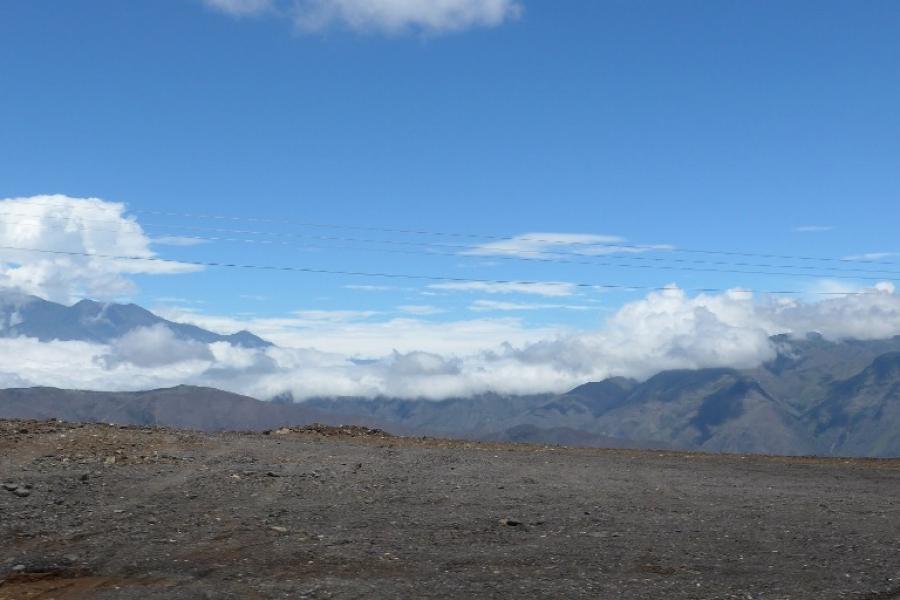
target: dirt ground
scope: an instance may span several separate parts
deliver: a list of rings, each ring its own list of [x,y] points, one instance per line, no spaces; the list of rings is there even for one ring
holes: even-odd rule
[[[355,429],[283,430],[266,434],[216,434],[93,425],[0,421],[0,594],[0,600],[51,599],[493,598],[812,599],[844,598],[862,600],[900,599],[900,461],[806,459],[480,444],[427,439],[392,438],[379,432]]]

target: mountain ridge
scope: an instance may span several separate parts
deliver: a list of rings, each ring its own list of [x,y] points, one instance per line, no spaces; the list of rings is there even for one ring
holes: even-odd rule
[[[207,430],[260,428],[307,423],[314,419],[330,424],[346,422],[423,435],[578,445],[607,444],[623,447],[666,447],[702,451],[873,456],[900,456],[900,336],[877,340],[829,340],[815,333],[804,336],[777,335],[771,338],[777,357],[750,370],[723,367],[661,371],[642,381],[617,376],[585,383],[564,392],[512,395],[492,392],[437,400],[389,398],[312,398],[296,404],[288,391],[266,402],[211,388],[185,386],[141,392],[95,392],[49,388],[20,388],[0,391],[0,417],[111,421],[138,424],[158,423]],[[222,341],[242,347],[263,348],[272,344],[246,331],[224,336],[195,326],[168,321],[135,304],[101,303],[86,299],[67,307],[19,292],[0,292],[0,337],[30,336],[43,340],[75,340],[108,344],[137,329],[163,325],[179,338],[206,343]]]
[[[666,444],[679,449],[721,452],[754,452],[768,454],[808,454],[870,456],[900,456],[900,337],[870,341],[829,341],[815,334],[801,338],[773,337],[780,350],[776,359],[753,369],[719,368],[663,371],[642,382],[619,377],[583,384],[564,393],[513,397],[482,395],[434,402],[377,398],[371,400],[315,398],[306,402],[320,409],[345,414],[355,413],[405,425],[417,431],[493,439],[578,444],[593,437],[646,445]],[[479,415],[474,424],[470,415]]]
[[[196,326],[167,320],[136,304],[106,303],[85,299],[68,306],[16,291],[2,291],[0,295],[0,337],[32,337],[44,342],[55,341],[80,341],[98,343],[108,343],[136,329],[162,325],[168,328],[177,338],[205,343],[224,342],[247,348],[263,348],[273,346],[269,342],[247,331],[241,331],[226,335],[215,333]]]
[[[184,385],[174,387],[132,392],[113,392],[70,390],[48,387],[14,388],[0,390],[0,419],[29,419],[113,423],[122,425],[163,426],[214,432],[219,431],[259,431],[287,426],[307,425],[315,422],[332,425],[344,424],[340,417],[302,404],[289,405],[263,401],[214,388]]]

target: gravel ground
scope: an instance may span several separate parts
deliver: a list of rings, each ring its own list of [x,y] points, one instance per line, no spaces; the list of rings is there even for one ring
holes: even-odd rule
[[[809,599],[850,598],[861,600],[900,599],[900,461],[808,459],[502,445],[393,437],[361,429],[282,430],[268,434],[216,434],[93,425],[0,421],[0,596],[0,600],[49,599],[488,598]]]

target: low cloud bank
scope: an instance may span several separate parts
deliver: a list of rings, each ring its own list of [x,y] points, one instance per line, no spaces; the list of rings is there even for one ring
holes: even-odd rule
[[[599,331],[544,336],[536,340],[524,333],[516,342],[499,342],[494,338],[484,338],[484,347],[461,353],[448,349],[433,351],[411,348],[412,342],[394,339],[408,348],[396,351],[386,350],[375,358],[321,349],[278,347],[262,349],[237,348],[226,343],[201,344],[180,340],[164,327],[138,329],[109,345],[74,342],[42,342],[27,338],[0,339],[0,352],[6,358],[0,368],[0,387],[47,385],[68,388],[120,390],[146,389],[184,383],[213,386],[265,399],[289,390],[297,398],[325,395],[390,396],[435,399],[486,392],[523,393],[565,390],[579,384],[612,376],[646,378],[664,369],[716,367],[750,368],[776,356],[770,335],[785,333],[796,335],[818,332],[830,339],[880,339],[900,334],[900,298],[890,284],[880,284],[872,293],[837,297],[818,302],[779,298],[756,298],[740,289],[722,294],[690,296],[676,288],[649,295],[618,310]],[[427,335],[427,321],[406,321],[418,323],[417,336]]]

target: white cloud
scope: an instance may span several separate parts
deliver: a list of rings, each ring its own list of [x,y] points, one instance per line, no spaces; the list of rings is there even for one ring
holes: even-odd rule
[[[781,333],[803,335],[813,330],[835,340],[850,337],[873,339],[900,334],[900,298],[889,285],[880,285],[874,292],[834,298],[814,303],[782,298],[756,298],[746,291],[736,290],[722,294],[690,296],[678,288],[653,293],[616,311],[598,331],[577,333],[563,330],[529,329],[518,320],[490,320],[432,323],[412,320],[346,325],[311,333],[316,347],[329,345],[326,374],[309,367],[322,359],[317,350],[307,350],[297,373],[288,368],[254,383],[269,391],[285,386],[299,397],[322,394],[392,395],[436,398],[490,391],[517,393],[564,390],[584,382],[616,375],[645,378],[665,369],[716,367],[750,368],[774,357],[775,349],[769,337]],[[364,347],[372,361],[361,364],[341,359]],[[310,341],[309,333],[297,334],[297,340]],[[462,346],[448,341],[454,336],[461,336]]]
[[[437,33],[454,32],[477,27],[495,27],[519,16],[522,10],[521,5],[514,0],[300,0],[294,3],[294,15],[296,23],[304,31],[319,31],[338,24],[359,31],[376,31],[394,33],[412,30]]]
[[[325,30],[335,26],[344,27],[357,31],[371,31],[394,34],[409,31],[431,33],[443,33],[456,32],[478,27],[495,27],[521,16],[523,6],[516,0],[203,0],[208,6],[232,16],[239,17],[269,13],[291,18],[301,31],[314,32]]]
[[[151,241],[133,218],[124,216],[124,205],[93,198],[73,198],[61,195],[0,199],[0,245],[8,248],[0,248],[0,287],[15,288],[56,301],[70,302],[86,296],[105,299],[121,297],[134,292],[134,285],[127,276],[135,274],[170,274],[197,271],[199,266],[148,260],[109,259],[82,254],[152,258],[156,256],[150,248]],[[9,247],[48,250],[63,254],[8,249]]]
[[[801,225],[793,228],[793,231],[803,233],[818,233],[831,231],[837,228],[831,225]]]
[[[366,359],[382,357],[396,350],[400,352],[424,351],[444,355],[460,355],[476,353],[486,348],[498,347],[505,343],[522,345],[566,333],[567,329],[553,326],[526,328],[518,318],[484,318],[442,322],[412,318],[401,318],[353,320],[312,320],[298,317],[278,318],[239,318],[206,314],[182,307],[167,307],[156,310],[157,314],[174,321],[188,323],[226,334],[244,330],[248,330],[280,346],[296,348],[314,348],[319,351]]]
[[[439,314],[446,312],[443,309],[429,305],[401,305],[396,308],[402,312],[409,314],[423,316]]]
[[[821,300],[820,296],[836,296],[853,294],[857,294],[865,290],[865,285],[851,282],[847,280],[821,279],[815,281],[807,288],[806,299],[809,301],[816,301]]]
[[[357,291],[378,292],[390,291],[396,289],[392,286],[372,285],[367,285],[349,284],[343,286],[343,288]]]
[[[41,342],[33,338],[0,338],[0,352],[6,357],[15,357],[15,361],[5,361],[0,367],[0,387],[44,385],[72,389],[107,390],[141,390],[187,382],[198,373],[208,368],[208,363],[190,361],[157,367],[137,366],[125,360],[116,360],[110,354],[110,346],[83,342]]]
[[[236,17],[254,15],[272,10],[275,6],[274,0],[202,0],[210,7]]]
[[[206,304],[206,300],[197,300],[175,296],[162,296],[154,299],[155,302],[178,305],[181,304]]]
[[[196,341],[178,339],[168,327],[161,323],[153,326],[134,329],[112,343],[108,354],[101,358],[105,367],[112,368],[126,362],[138,367],[159,367],[192,360],[213,361],[214,357],[208,346]]]
[[[478,245],[462,254],[478,256],[503,256],[527,259],[536,259],[557,258],[566,253],[578,256],[600,256],[608,254],[635,253],[673,250],[671,245],[637,245],[628,243],[623,237],[607,235],[540,232],[522,234],[506,239]]]
[[[900,252],[872,252],[847,256],[843,260],[854,261],[880,261],[886,259],[900,257]]]
[[[469,306],[469,310],[478,312],[497,311],[520,311],[543,310],[574,310],[578,311],[591,310],[596,310],[596,308],[582,305],[548,304],[550,303],[524,303],[508,302],[488,300],[477,300]]]
[[[880,339],[900,334],[900,296],[896,292],[893,284],[884,281],[870,290],[858,290],[850,295],[833,297],[819,302],[808,303],[797,300],[783,300],[766,304],[761,307],[760,313],[761,319],[768,319],[777,333],[803,334],[807,332],[817,332],[830,339]]]
[[[566,282],[474,282],[453,282],[434,284],[428,286],[433,289],[467,292],[482,292],[492,294],[525,294],[552,297],[560,297],[574,295],[577,285]]]
[[[198,237],[184,236],[158,236],[160,237],[155,237],[150,240],[152,244],[157,245],[180,246],[192,246],[210,243],[210,240]]]
[[[145,389],[183,383],[213,386],[266,399],[287,390],[299,398],[321,395],[391,396],[437,398],[483,392],[522,393],[565,390],[579,384],[616,375],[645,378],[665,369],[686,369],[706,367],[752,367],[775,356],[771,335],[785,333],[800,335],[815,331],[831,339],[878,339],[900,334],[900,297],[890,284],[881,284],[865,293],[835,297],[817,302],[771,297],[758,298],[740,289],[721,294],[690,296],[677,287],[654,293],[622,307],[594,331],[576,332],[555,328],[529,328],[517,319],[482,319],[441,323],[414,319],[367,320],[235,319],[183,312],[183,320],[224,331],[248,328],[286,346],[250,350],[220,342],[209,345],[186,343],[164,328],[140,329],[109,345],[68,342],[43,343],[29,338],[0,339],[0,386],[50,385],[86,389]]]
[[[364,320],[379,314],[377,311],[347,310],[298,310],[293,313],[303,321],[311,321],[342,322]]]

